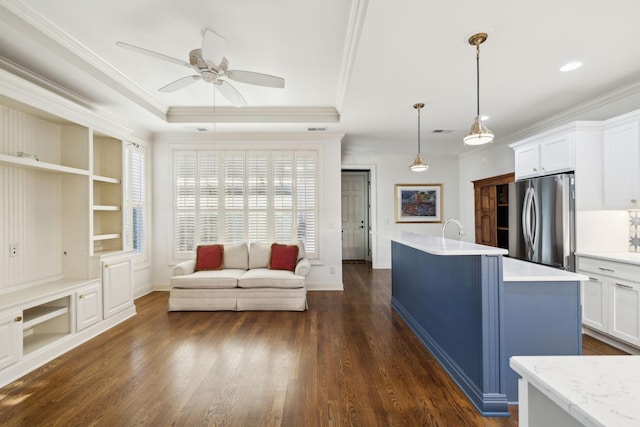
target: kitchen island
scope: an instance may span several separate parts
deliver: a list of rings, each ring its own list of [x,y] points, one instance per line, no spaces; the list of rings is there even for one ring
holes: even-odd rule
[[[506,250],[482,245],[405,232],[381,235],[392,240],[392,306],[440,363],[480,412],[486,416],[509,416],[508,404],[517,402],[517,375],[509,368],[509,357],[516,355],[577,355],[581,353],[580,283],[586,276],[505,258]]]

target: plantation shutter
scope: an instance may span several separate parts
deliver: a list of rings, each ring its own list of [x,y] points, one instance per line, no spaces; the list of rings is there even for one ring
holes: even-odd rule
[[[245,221],[245,152],[224,152],[224,239],[225,243],[234,243],[244,241]]]
[[[273,200],[273,237],[275,242],[289,242],[293,240],[293,165],[294,155],[292,151],[274,151],[272,160]]]
[[[199,243],[215,243],[219,241],[219,206],[220,202],[219,197],[219,160],[217,152],[199,152],[198,157],[199,192],[198,215]]]
[[[253,151],[248,153],[247,158],[247,173],[248,195],[247,209],[248,217],[248,240],[252,242],[260,242],[269,243],[268,196],[268,173],[269,155],[268,151]]]
[[[315,253],[317,250],[317,243],[316,239],[317,223],[316,211],[317,201],[317,172],[316,168],[317,162],[317,153],[313,151],[305,151],[303,152],[296,152],[296,214],[297,239],[305,244],[305,250],[309,253]]]
[[[183,253],[191,253],[194,249],[196,221],[196,152],[190,151],[181,151],[175,153],[174,161],[175,185],[175,245],[176,255]]]
[[[126,228],[132,232],[132,246],[135,254],[146,252],[147,246],[145,228],[146,220],[145,161],[145,152],[144,148],[131,146],[130,155],[130,176],[131,206],[130,210],[131,214],[131,226]]]

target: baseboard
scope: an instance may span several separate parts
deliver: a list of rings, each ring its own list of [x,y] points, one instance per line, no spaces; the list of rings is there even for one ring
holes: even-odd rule
[[[640,355],[640,349],[625,343],[617,339],[605,334],[587,327],[583,326],[582,330],[583,334],[587,335],[605,343],[611,346],[619,349],[628,353],[632,355]]]

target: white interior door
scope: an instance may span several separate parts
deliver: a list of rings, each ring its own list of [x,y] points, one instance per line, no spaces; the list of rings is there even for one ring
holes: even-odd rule
[[[368,185],[367,172],[342,172],[342,252],[343,260],[368,260],[367,244],[368,240],[368,222],[367,199]]]

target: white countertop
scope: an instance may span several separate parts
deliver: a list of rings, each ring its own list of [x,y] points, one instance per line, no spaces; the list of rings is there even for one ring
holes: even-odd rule
[[[581,423],[587,426],[640,426],[640,405],[637,400],[640,395],[640,356],[515,356],[510,359],[510,366],[527,381],[538,389]]]
[[[590,280],[588,276],[564,270],[507,257],[503,257],[503,282],[528,281],[585,281]]]
[[[640,265],[640,253],[632,252],[576,252],[575,255],[605,260],[614,261],[637,265]]]
[[[382,233],[375,233],[379,236],[434,255],[456,256],[469,255],[506,255],[508,252],[504,249],[456,240],[448,239],[443,239],[439,237],[419,234],[411,232],[401,231],[396,232]]]

